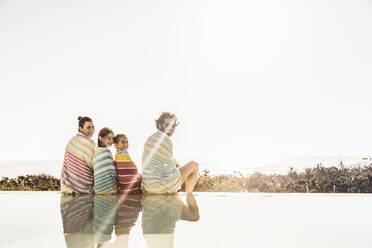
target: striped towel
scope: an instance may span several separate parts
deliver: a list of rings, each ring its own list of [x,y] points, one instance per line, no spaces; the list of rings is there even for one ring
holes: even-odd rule
[[[117,192],[117,175],[113,159],[111,152],[109,148],[98,147],[95,153],[93,158],[94,180],[94,192],[97,194],[109,194]]]
[[[119,193],[130,194],[137,193],[141,193],[141,183],[142,179],[140,174],[138,174],[138,171],[136,165],[134,164],[129,156],[128,152],[125,150],[118,150],[118,153],[116,153],[115,158],[115,162],[118,178],[118,189]]]
[[[64,160],[63,165],[61,176],[61,191],[64,193],[92,193],[93,189],[93,167],[92,169],[93,161],[92,162],[95,148],[95,144],[93,140],[86,136],[80,133],[79,133],[71,139],[67,145],[65,152]]]
[[[173,146],[169,136],[159,130],[152,135],[148,138],[145,144],[144,149],[142,160],[142,171],[143,175],[142,188],[145,193],[161,194],[168,193],[175,193],[180,189],[181,185],[181,176],[180,171],[176,168],[175,163],[173,156]]]

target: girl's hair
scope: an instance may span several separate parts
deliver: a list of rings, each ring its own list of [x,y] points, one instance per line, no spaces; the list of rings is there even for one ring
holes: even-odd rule
[[[103,128],[99,131],[98,138],[98,147],[105,147],[103,143],[101,142],[99,138],[101,137],[103,138],[105,137],[110,133],[114,134],[112,130],[109,128],[105,127]]]
[[[114,138],[114,144],[117,144],[118,143],[120,139],[124,137],[125,138],[127,138],[125,134],[117,134]]]
[[[177,119],[176,118],[175,114],[173,114],[169,112],[165,112],[161,113],[161,114],[158,119],[155,120],[157,129],[161,129],[159,127],[161,123],[163,123],[165,119],[169,118],[173,119]]]
[[[79,127],[83,128],[86,121],[87,122],[92,122],[91,118],[87,117],[85,117],[79,116],[78,119],[79,123],[78,121],[78,127]]]

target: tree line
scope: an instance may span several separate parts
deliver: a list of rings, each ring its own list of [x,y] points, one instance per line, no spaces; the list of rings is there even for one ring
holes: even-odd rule
[[[372,165],[366,166],[361,166],[345,167],[341,161],[338,166],[326,167],[320,164],[313,168],[308,168],[301,172],[295,171],[294,168],[290,168],[287,174],[265,174],[258,172],[245,176],[240,173],[229,175],[211,175],[210,171],[204,170],[201,174],[195,187],[195,191],[204,192],[261,192],[284,193],[372,193]],[[0,181],[0,190],[5,191],[56,191],[60,190],[60,182],[58,178],[43,174],[41,175],[32,175],[20,176],[13,178],[3,177]]]

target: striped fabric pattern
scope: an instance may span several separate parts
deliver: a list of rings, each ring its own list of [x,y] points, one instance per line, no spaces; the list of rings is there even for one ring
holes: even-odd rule
[[[158,194],[173,193],[180,189],[181,185],[181,176],[180,171],[176,168],[175,163],[173,156],[173,146],[169,136],[159,130],[152,135],[148,138],[145,144],[144,149],[142,160],[142,171],[143,175],[142,188],[145,194],[146,193]]]
[[[138,172],[136,165],[132,161],[127,151],[125,150],[119,150],[115,155],[115,164],[117,172],[118,178],[118,189],[119,193],[132,194],[141,193],[141,182],[142,180],[141,176]]]
[[[112,154],[109,148],[98,147],[94,155],[93,159],[94,181],[94,192],[97,194],[108,194],[117,193],[117,175],[113,159]]]
[[[93,157],[95,148],[95,144],[93,140],[83,134],[79,133],[70,140],[66,147],[62,171],[61,176],[61,189],[63,193],[92,193],[93,187],[94,178],[92,165],[93,165]]]

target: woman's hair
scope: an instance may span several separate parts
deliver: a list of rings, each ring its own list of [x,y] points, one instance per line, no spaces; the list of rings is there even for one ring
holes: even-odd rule
[[[99,131],[98,138],[98,147],[105,147],[103,143],[101,142],[99,138],[101,137],[103,138],[105,137],[110,133],[114,134],[112,130],[109,128],[105,127],[103,128]]]
[[[161,113],[161,114],[158,119],[155,120],[157,129],[161,129],[159,127],[160,124],[164,122],[165,119],[169,118],[174,119],[172,118],[176,119],[176,118],[175,114],[173,114],[169,112],[165,112]]]
[[[124,137],[125,138],[127,138],[125,134],[117,134],[114,138],[114,144],[117,144],[118,143],[120,139]]]
[[[87,122],[92,122],[91,118],[87,117],[85,117],[79,116],[78,119],[79,122],[78,123],[79,126],[77,126],[83,128],[86,121]]]

